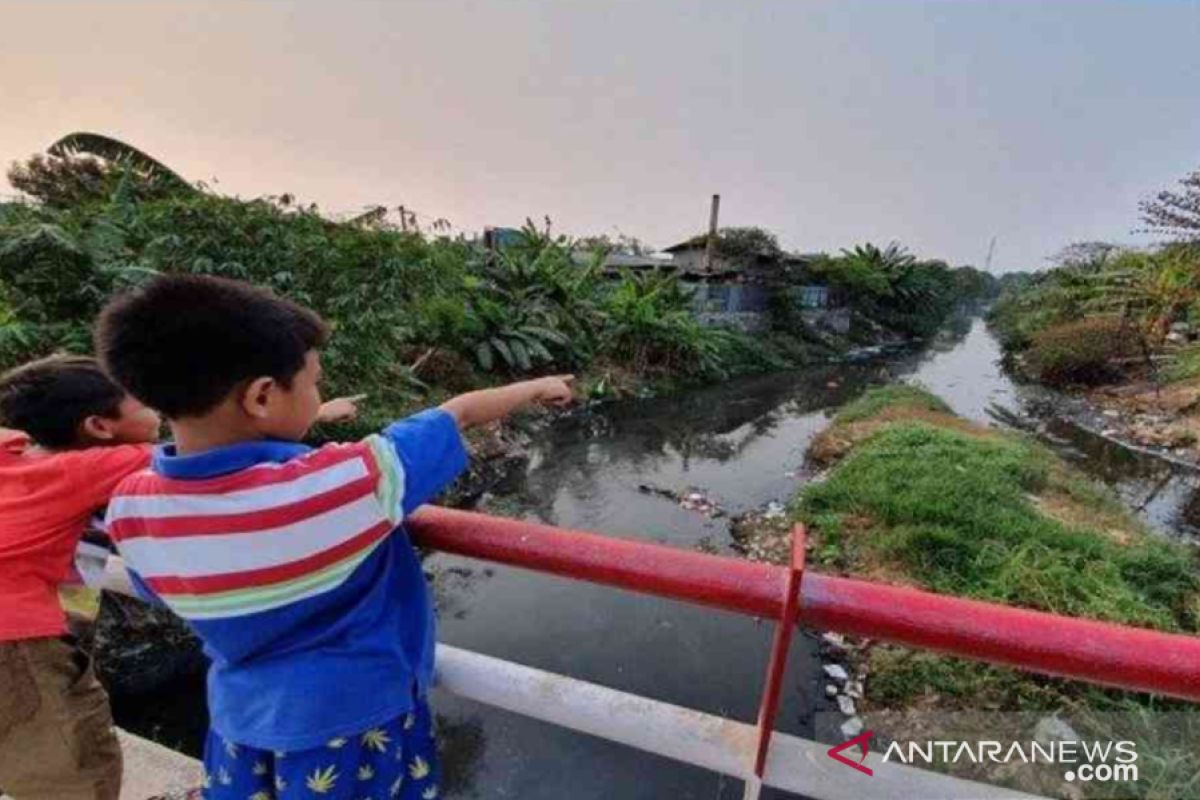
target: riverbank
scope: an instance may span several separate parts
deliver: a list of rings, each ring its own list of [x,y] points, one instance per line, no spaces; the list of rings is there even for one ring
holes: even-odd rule
[[[820,570],[1053,612],[1190,633],[1200,630],[1200,584],[1196,551],[1151,533],[1105,489],[1094,484],[1039,444],[1018,433],[986,427],[953,414],[942,400],[918,388],[894,386],[872,390],[840,410],[830,425],[813,439],[807,451],[816,476],[798,492],[790,506],[791,519],[808,524],[812,546],[809,563]],[[826,637],[824,648],[830,696],[861,723],[886,739],[930,738],[931,728],[981,711],[994,727],[1002,719],[1027,738],[1046,734],[1047,719],[1057,719],[1082,732],[1095,731],[1104,715],[1146,716],[1185,709],[1183,704],[868,642]],[[1195,777],[1194,754],[1159,741],[1158,725],[1142,724],[1122,733],[1122,738],[1155,738],[1155,754],[1174,752],[1182,761],[1158,764],[1154,776],[1157,787],[1181,785]],[[778,523],[764,530],[764,544],[749,536],[760,557],[778,561]],[[1025,790],[1064,795],[1061,774],[1035,777]],[[1172,793],[1147,795],[1146,781],[1121,788],[1131,796],[1185,796]],[[970,774],[976,779],[1001,780],[1015,776],[996,771]]]
[[[1004,349],[1006,366],[1015,379],[1059,391],[1063,412],[1082,426],[1105,437],[1192,467],[1200,464],[1200,334],[1195,277],[1200,261],[1200,250],[1193,244],[1181,242],[1140,250],[1093,243],[1065,249],[1058,259],[1058,265],[1039,274],[1014,276],[988,313],[988,323]]]
[[[1195,353],[1190,350],[1176,350],[1160,354],[1153,369],[1144,362],[1123,364],[1107,373],[1110,379],[1094,385],[1076,384],[1045,386],[1046,392],[1039,404],[1042,415],[1068,419],[1083,428],[1105,438],[1183,466],[1200,468],[1200,364],[1193,365],[1200,357],[1199,347]],[[1026,357],[1020,352],[1010,352],[1006,359],[1007,367],[1016,379],[1035,386],[1043,385],[1035,372],[1029,369]]]

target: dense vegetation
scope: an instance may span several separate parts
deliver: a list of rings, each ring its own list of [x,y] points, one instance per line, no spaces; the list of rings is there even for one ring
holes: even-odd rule
[[[1195,353],[1169,345],[1183,344],[1189,336],[1171,336],[1173,325],[1188,333],[1200,323],[1200,172],[1181,180],[1181,191],[1164,191],[1142,204],[1142,220],[1148,230],[1170,238],[1151,248],[1136,249],[1098,242],[1074,244],[1059,254],[1052,269],[1012,282],[992,310],[991,321],[1006,350],[1024,364],[1032,378],[1053,384],[1095,383],[1112,380],[1125,370],[1148,371],[1157,379],[1156,357],[1168,348],[1167,361],[1191,363]],[[1166,374],[1180,374],[1180,370],[1168,362]]]
[[[257,282],[312,306],[331,321],[337,332],[325,356],[330,392],[371,391],[371,408],[381,416],[393,415],[420,397],[520,375],[558,371],[586,372],[590,391],[601,394],[667,381],[720,380],[741,372],[779,368],[829,355],[831,342],[811,334],[797,315],[776,318],[776,329],[758,337],[699,325],[686,287],[674,276],[602,273],[601,261],[610,248],[644,253],[646,245],[628,237],[573,240],[528,223],[520,235],[492,248],[475,239],[419,229],[407,218],[397,227],[380,207],[353,220],[335,221],[286,194],[250,200],[221,196],[187,182],[148,155],[114,140],[91,134],[71,134],[42,155],[11,166],[8,179],[31,200],[0,205],[0,369],[56,349],[84,351],[89,347],[89,324],[109,295],[158,273],[176,271],[220,275]],[[894,246],[884,251],[868,246],[823,262],[831,280],[848,291],[877,328],[905,336],[927,334],[940,325],[969,284],[944,265],[919,262]],[[722,247],[779,249],[772,235],[757,229],[723,230]]]
[[[936,332],[959,303],[987,301],[995,295],[998,285],[994,276],[968,266],[952,269],[944,261],[919,259],[893,242],[883,249],[871,244],[859,245],[835,257],[825,256],[818,258],[812,268],[813,273],[841,294],[860,317],[886,329],[897,331],[906,336],[924,338]]]
[[[954,416],[942,401],[917,387],[894,386],[872,391],[840,412],[831,426],[813,442],[812,457],[835,465],[826,481],[805,486],[794,501],[793,514],[809,524],[815,535],[814,559],[826,568],[946,593],[1041,610],[1192,634],[1200,632],[1200,582],[1195,551],[1148,533],[1108,491],[1087,481],[1044,447],[1020,435],[979,426]],[[871,709],[920,709],[925,712],[1062,710],[1081,731],[1095,712],[1125,712],[1144,721],[1121,730],[1122,739],[1155,736],[1154,724],[1143,712],[1184,706],[1145,695],[1115,691],[896,647],[874,645],[861,655],[869,671],[866,697]],[[1121,796],[1183,796],[1172,791],[1196,777],[1192,737],[1142,750],[1176,760],[1161,764],[1143,761],[1142,783]]]

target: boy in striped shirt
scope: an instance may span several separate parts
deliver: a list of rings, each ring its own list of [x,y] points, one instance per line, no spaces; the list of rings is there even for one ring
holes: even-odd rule
[[[401,525],[403,518],[449,485],[467,464],[459,429],[497,419],[528,403],[570,403],[569,378],[545,378],[457,396],[439,407],[410,416],[359,442],[310,448],[301,443],[320,407],[318,352],[329,332],[316,313],[247,284],[205,276],[165,276],[111,302],[97,323],[96,349],[111,374],[135,397],[166,415],[175,442],[155,450],[151,468],[123,481],[109,505],[108,524],[140,593],[166,604],[191,624],[212,660],[208,681],[210,731],[205,754],[206,798],[435,798],[438,774],[426,695],[433,672],[434,624],[430,598],[416,554]]]

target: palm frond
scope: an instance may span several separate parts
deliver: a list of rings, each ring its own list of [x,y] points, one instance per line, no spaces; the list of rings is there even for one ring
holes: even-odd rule
[[[179,188],[193,188],[187,181],[168,167],[139,149],[117,139],[100,134],[88,132],[74,132],[59,139],[47,149],[51,155],[62,157],[81,155],[92,155],[129,168]]]

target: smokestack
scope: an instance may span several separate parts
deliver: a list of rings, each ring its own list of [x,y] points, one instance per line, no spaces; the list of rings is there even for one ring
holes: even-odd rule
[[[720,194],[712,194],[709,228],[706,246],[704,265],[705,271],[711,271],[713,263],[717,236],[720,199]]]

